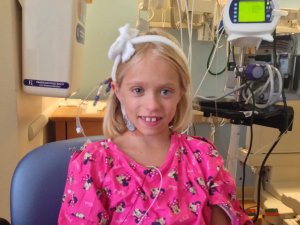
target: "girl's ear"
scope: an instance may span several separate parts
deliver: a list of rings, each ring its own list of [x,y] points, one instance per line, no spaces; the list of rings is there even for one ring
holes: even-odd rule
[[[115,94],[116,96],[119,100],[120,102],[120,89],[117,83],[115,82],[117,81],[112,81],[111,85],[112,89],[112,90]]]

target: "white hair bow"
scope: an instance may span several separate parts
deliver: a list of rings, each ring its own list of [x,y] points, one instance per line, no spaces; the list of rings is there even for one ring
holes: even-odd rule
[[[120,34],[118,38],[116,40],[111,46],[109,50],[108,55],[109,59],[113,60],[117,59],[115,58],[120,55],[121,58],[123,63],[130,59],[130,57],[134,54],[135,50],[132,43],[131,44],[131,39],[135,38],[138,34],[139,30],[132,28],[131,28],[129,24],[127,24],[118,29]]]
[[[114,82],[116,79],[116,74],[117,68],[120,62],[124,63],[130,59],[133,55],[135,51],[134,45],[137,44],[151,42],[157,42],[162,43],[171,47],[176,51],[187,64],[187,60],[185,55],[183,51],[179,46],[169,39],[165,37],[158,35],[146,35],[138,36],[139,30],[135,29],[136,28],[131,28],[129,23],[118,29],[120,34],[116,40],[111,46],[108,52],[108,58],[114,61],[112,69],[111,77]]]

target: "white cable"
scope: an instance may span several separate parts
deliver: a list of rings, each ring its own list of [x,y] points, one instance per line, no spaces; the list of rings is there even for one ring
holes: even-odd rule
[[[272,67],[268,64],[266,64],[266,67],[268,71],[268,76],[269,76],[267,81],[263,87],[258,88],[253,92],[256,94],[260,95],[264,93],[267,89],[268,88],[269,88],[267,102],[265,103],[255,103],[255,106],[260,109],[265,108],[271,105],[273,101],[274,89],[274,75],[272,69]],[[250,93],[249,98],[253,96]]]
[[[81,107],[83,104],[96,89],[100,87],[97,86],[96,87],[92,89],[84,99],[82,99],[80,103],[77,107],[76,120],[75,118],[76,122],[76,133],[79,134],[81,133],[84,137],[87,137],[80,122],[80,111]]]
[[[215,56],[216,52],[218,46],[223,33],[224,33],[224,29],[222,29],[221,33],[218,39],[217,40],[216,44],[215,44],[216,46],[214,50],[212,55],[211,60],[207,69],[203,77],[196,90],[193,96],[194,97],[196,96],[202,85],[212,65],[213,60]],[[204,99],[206,97],[202,96],[199,96],[199,97]]]
[[[276,100],[274,99],[275,101],[273,102],[276,103],[274,102],[277,101],[281,98],[281,94],[283,89],[283,83],[282,76],[279,70],[277,70],[279,69],[273,66],[273,70],[274,69],[278,79],[279,84],[278,91],[276,95],[277,96]]]
[[[188,55],[187,53],[188,64],[190,68],[191,69],[192,69],[191,66],[192,58],[191,60],[192,55],[191,57],[192,36],[192,32],[191,28],[192,26],[191,24],[192,22],[190,18],[188,6],[187,0],[183,1],[185,2],[185,6],[187,21],[188,37],[188,42],[189,40],[188,47]]]
[[[180,40],[181,46],[183,49],[183,33],[182,24],[181,9],[181,5],[179,4],[179,0],[177,0],[177,4],[178,12],[179,19],[180,33]]]
[[[254,96],[260,96],[261,94],[265,94],[266,91],[268,91],[268,98],[266,103],[255,103],[256,108],[265,108],[272,105],[273,104],[280,99],[283,86],[282,76],[281,75],[279,70],[275,67],[268,64],[265,64],[266,67],[268,71],[268,78],[264,85],[257,88],[253,91]],[[245,101],[247,105],[250,101],[252,105],[253,104],[252,99],[252,94],[249,89],[247,90],[243,89],[242,96]],[[275,90],[275,81],[274,72],[277,77],[278,82],[277,93]],[[250,88],[252,89],[256,81],[250,81]]]
[[[210,27],[209,23],[205,22],[204,23],[204,27],[205,25],[208,29],[210,37],[211,36],[213,35],[213,31]]]
[[[137,225],[141,224],[142,223],[144,218],[145,218],[147,214],[153,206],[157,199],[160,194],[161,189],[163,184],[163,178],[161,172],[157,167],[153,166],[147,166],[148,168],[152,168],[156,170],[159,173],[160,177],[160,185],[158,190],[158,194],[157,194],[148,208],[144,214],[141,218],[138,224]]]
[[[265,151],[267,147],[269,148],[273,143],[274,145],[274,142],[278,140],[281,139],[282,136],[278,137],[275,139],[275,141],[271,142],[271,141],[260,148],[258,148],[260,149],[252,153],[253,157],[254,156],[261,153],[261,152]],[[292,119],[288,125],[286,129],[283,133],[285,133],[285,135],[288,131],[290,127],[293,123],[294,120]]]
[[[165,18],[166,18],[165,14],[166,10],[163,9],[161,15],[162,26],[164,29],[166,20]]]
[[[258,96],[264,93],[267,89],[270,82],[270,79],[268,79],[264,84],[264,85],[259,87],[255,90],[253,92],[254,96]],[[248,104],[252,99],[252,94],[250,90],[248,89],[244,89],[243,93],[242,91],[242,96],[245,100],[245,103]],[[249,86],[252,91],[254,89],[252,88],[255,83],[255,81],[249,81],[250,85]],[[253,102],[250,103],[253,104]],[[247,96],[246,94],[247,91]]]
[[[148,18],[147,22],[149,22],[153,19],[155,14],[153,8],[149,8],[148,11],[148,16],[149,14],[149,10],[151,12],[151,16]]]
[[[189,12],[188,8],[188,4],[187,1],[189,0],[187,0],[183,1],[185,2],[185,8],[186,12],[187,22],[188,35],[190,35],[190,26],[189,28],[190,20],[189,13],[187,12]]]
[[[271,76],[269,72],[268,74],[268,78],[264,85],[259,87],[254,90],[253,91],[254,96],[258,96],[264,93],[267,89],[271,81]],[[250,90],[250,89],[245,90],[245,88],[243,92],[242,91],[242,96],[244,99],[246,104],[248,104],[250,100],[253,105],[253,101],[251,101],[253,97],[252,98],[252,94]],[[253,85],[257,82],[255,81],[249,81],[250,85],[248,86],[252,89],[253,89]],[[255,105],[256,106],[264,107],[263,106],[263,105],[256,102]]]
[[[264,108],[272,104],[273,100],[274,90],[274,74],[272,68],[269,64],[266,64],[267,68],[269,73],[270,85],[269,97],[267,103],[262,105],[263,109]]]
[[[211,129],[210,138],[212,141],[213,144],[215,141],[215,139],[216,127],[212,117],[209,117],[208,120],[210,124]]]
[[[204,100],[211,101],[217,101],[221,99],[226,97],[226,96],[230,95],[235,92],[245,87],[246,85],[247,84],[244,84],[240,85],[240,86],[225,94],[221,96],[214,98],[209,98],[202,96],[198,95],[194,96]]]
[[[192,71],[192,21],[191,21],[189,12],[187,0],[185,0],[184,3],[185,3],[185,7],[187,20],[188,38],[188,50],[187,59],[190,70]],[[183,132],[189,134],[189,128],[191,126],[188,126],[188,128]],[[194,4],[194,0],[193,1],[193,6]],[[193,16],[193,11],[192,14]],[[193,17],[192,18],[193,20]]]
[[[194,4],[195,0],[192,0],[192,8],[191,13],[190,24],[187,25],[190,26],[189,42],[189,64],[191,71],[192,69],[192,46],[193,30],[193,25],[194,9]]]
[[[219,72],[216,72],[215,79],[215,96],[217,96],[218,92],[217,94],[218,86],[218,75],[217,77],[218,73]],[[217,61],[216,62],[218,66],[219,64],[219,51],[216,52]],[[209,28],[209,30],[211,34],[209,35],[212,35],[212,32],[210,30]],[[219,68],[215,69],[218,71]],[[217,107],[217,105],[215,106]],[[217,110],[217,108],[215,109]]]
[[[242,92],[242,96],[245,101],[245,104],[249,104],[249,101],[252,105],[253,104],[252,99],[252,94],[250,90],[248,89],[244,89]],[[260,95],[264,92],[262,90],[266,88],[267,87],[269,82],[267,82],[269,81],[265,82],[264,86],[262,86],[253,91],[254,96],[259,95]],[[251,81],[247,81],[249,82],[249,87],[252,91],[253,90],[252,88],[255,83],[256,82]]]
[[[219,126],[222,126],[220,127],[225,126],[226,122],[226,119],[224,118],[222,118],[219,124]]]

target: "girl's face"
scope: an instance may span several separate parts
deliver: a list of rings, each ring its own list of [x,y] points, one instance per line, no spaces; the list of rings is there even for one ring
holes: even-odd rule
[[[180,83],[179,76],[175,69],[167,60],[148,52],[143,58],[129,68],[124,76],[121,86],[113,85],[115,93],[123,106],[129,119],[135,126],[138,132],[143,135],[160,135],[169,133],[169,125],[175,114],[178,102],[180,101],[182,94]]]

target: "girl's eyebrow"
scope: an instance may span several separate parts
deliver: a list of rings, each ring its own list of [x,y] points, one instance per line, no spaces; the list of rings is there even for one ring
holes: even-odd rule
[[[127,85],[143,85],[146,83],[142,81],[133,81],[135,80],[127,82]],[[168,82],[166,83],[157,84],[160,86],[176,86],[176,82]]]

